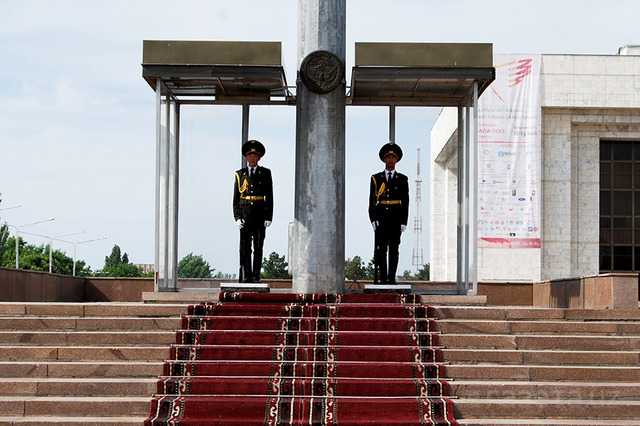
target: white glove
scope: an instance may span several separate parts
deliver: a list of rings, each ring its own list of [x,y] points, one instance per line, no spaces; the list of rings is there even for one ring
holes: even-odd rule
[[[372,222],[371,223],[374,231],[376,231],[377,225],[378,227],[378,222],[376,221]]]
[[[402,226],[401,224],[401,232],[404,232],[406,230],[407,226],[403,224]]]
[[[236,223],[239,229],[242,229],[244,225],[244,221],[243,219],[240,219],[236,220]]]
[[[268,221],[264,221],[264,225],[266,229],[268,227],[270,226],[272,222],[267,220]]]

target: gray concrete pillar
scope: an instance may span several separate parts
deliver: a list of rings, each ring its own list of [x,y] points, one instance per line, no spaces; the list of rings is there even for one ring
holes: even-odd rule
[[[291,228],[291,246],[290,267],[293,277],[293,291],[300,293],[344,293],[345,229],[345,88],[344,71],[346,42],[346,0],[298,0],[298,54],[296,154],[294,221]]]

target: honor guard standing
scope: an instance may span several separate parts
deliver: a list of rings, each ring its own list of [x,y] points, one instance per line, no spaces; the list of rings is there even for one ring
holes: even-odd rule
[[[385,170],[371,176],[368,214],[374,230],[375,237],[374,262],[375,266],[374,281],[381,284],[395,284],[401,234],[406,228],[409,209],[409,196],[408,177],[395,171],[395,164],[401,160],[403,154],[401,148],[393,142],[384,145],[379,152],[379,157],[385,164]]]
[[[234,217],[240,230],[240,269],[239,282],[252,283],[260,282],[260,273],[262,265],[263,247],[267,227],[271,225],[273,213],[273,188],[271,171],[267,168],[258,165],[266,150],[263,144],[256,140],[250,140],[242,146],[242,152],[247,162],[247,167],[235,172],[233,207]],[[253,261],[252,258],[252,245],[253,247]]]

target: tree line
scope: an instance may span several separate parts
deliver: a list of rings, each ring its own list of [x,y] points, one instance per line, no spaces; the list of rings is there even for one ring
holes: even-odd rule
[[[105,256],[104,267],[93,272],[84,260],[75,260],[75,275],[87,277],[153,277],[153,271],[144,273],[139,267],[130,262],[128,254],[122,251],[118,245],[114,245],[110,254]],[[189,253],[178,262],[178,278],[187,278],[235,279],[238,275],[218,272],[200,255]],[[39,245],[29,244],[21,236],[18,240],[18,247],[19,265],[21,269],[45,272],[49,272],[49,244],[43,244]],[[273,251],[268,257],[264,258],[261,279],[289,279],[288,264],[284,257]],[[373,280],[373,259],[366,264],[359,255],[345,261],[345,279],[352,281]],[[15,237],[10,236],[7,224],[3,224],[0,228],[0,266],[10,268],[15,267]],[[73,275],[73,260],[59,249],[51,250],[51,273],[66,275]],[[429,281],[429,264],[425,264],[414,276],[410,271],[405,271],[399,278],[404,281],[413,280]]]
[[[350,281],[374,280],[374,261],[372,258],[366,265],[360,256],[355,256],[352,258],[348,258],[345,262],[345,278]],[[425,264],[418,270],[416,274],[412,274],[410,270],[405,270],[402,275],[399,276],[399,280],[404,281],[429,281],[430,277],[430,264]]]
[[[20,269],[45,272],[49,271],[51,262],[51,272],[56,274],[67,275],[72,275],[74,271],[74,260],[59,249],[51,250],[51,261],[49,244],[36,245],[28,243],[20,236],[18,242],[18,256]],[[114,245],[110,255],[106,256],[103,268],[93,272],[84,260],[75,260],[75,276],[94,277],[153,277],[153,272],[143,273],[141,269],[130,262],[127,253],[123,253],[118,245]],[[16,237],[10,236],[7,224],[3,224],[0,228],[0,267],[14,268],[16,264]]]

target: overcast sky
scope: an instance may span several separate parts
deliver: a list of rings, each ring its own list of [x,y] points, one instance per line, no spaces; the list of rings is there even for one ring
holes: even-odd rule
[[[281,41],[288,85],[294,86],[297,66],[297,0],[218,0],[186,1],[139,0],[98,2],[83,0],[3,0],[0,17],[0,172],[1,209],[21,204],[20,208],[0,211],[0,221],[16,226],[55,216],[55,221],[21,229],[50,237],[86,231],[82,234],[62,238],[75,242],[106,238],[77,246],[77,257],[86,261],[94,271],[101,268],[114,245],[119,245],[133,263],[154,263],[155,143],[155,96],[141,76],[142,40]],[[350,81],[355,42],[492,42],[496,53],[580,54],[615,54],[623,45],[640,44],[637,19],[640,14],[640,1],[618,1],[561,0],[529,2],[460,0],[440,1],[409,1],[347,0],[347,85]],[[233,106],[187,106],[182,108],[179,259],[191,252],[202,255],[217,272],[237,273],[238,269],[238,235],[231,209],[233,173],[240,166],[241,108]],[[388,109],[379,107],[348,107],[346,129],[346,257],[358,255],[368,262],[373,252],[373,235],[367,216],[368,176],[384,168],[376,153],[388,139]],[[287,254],[287,224],[293,220],[295,125],[295,106],[251,107],[249,137],[263,141],[268,151],[260,164],[273,170],[276,209],[273,224],[268,230],[264,253]],[[410,177],[411,201],[415,201],[417,149],[422,147],[421,164],[424,263],[429,263],[429,132],[439,112],[438,108],[401,108],[397,110],[396,141],[406,154],[396,168]],[[412,269],[415,202],[410,211],[409,228],[402,238],[399,272]],[[73,245],[55,240],[53,245],[73,257]],[[24,235],[28,243],[49,243],[47,238]]]

